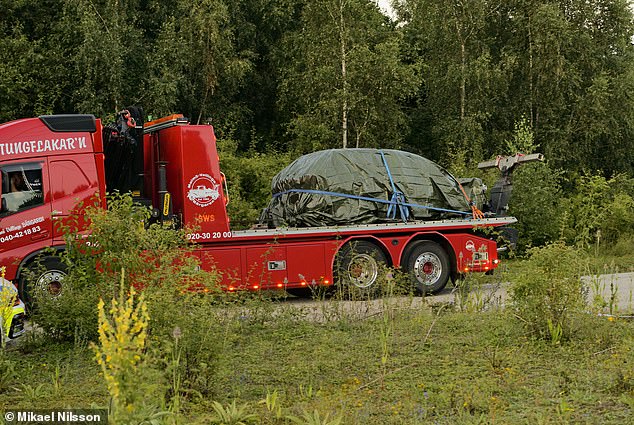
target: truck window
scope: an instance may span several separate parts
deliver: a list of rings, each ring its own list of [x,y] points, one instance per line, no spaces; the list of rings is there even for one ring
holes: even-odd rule
[[[2,175],[2,190],[0,215],[8,215],[36,206],[43,204],[42,167],[40,163],[28,163],[24,164],[13,164],[0,167],[0,171]]]

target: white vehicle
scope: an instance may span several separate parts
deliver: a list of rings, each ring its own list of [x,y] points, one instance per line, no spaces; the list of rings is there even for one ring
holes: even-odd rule
[[[3,308],[6,306],[0,306],[0,342],[4,342],[18,337],[25,332],[24,320],[25,318],[25,305],[18,297],[18,292],[14,285],[9,281],[0,276],[0,302],[10,302],[9,308]]]
[[[219,198],[220,194],[217,188],[208,188],[204,186],[199,186],[194,189],[190,189],[188,193],[188,198],[192,201],[197,200],[201,200],[210,199],[213,201]]]

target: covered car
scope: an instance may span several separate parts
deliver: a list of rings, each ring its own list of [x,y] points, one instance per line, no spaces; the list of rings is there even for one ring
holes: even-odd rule
[[[260,223],[273,227],[287,226],[294,227],[311,227],[377,223],[403,220],[432,220],[471,215],[471,208],[458,182],[451,174],[434,162],[415,154],[398,150],[362,149],[333,149],[316,152],[300,157],[275,176],[272,182],[272,199],[260,217]]]

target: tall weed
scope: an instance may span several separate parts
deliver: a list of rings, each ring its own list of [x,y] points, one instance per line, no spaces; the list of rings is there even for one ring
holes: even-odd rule
[[[510,289],[510,297],[515,314],[526,326],[529,330],[542,338],[558,341],[570,335],[572,315],[581,311],[585,304],[584,292],[580,274],[584,269],[584,257],[580,251],[561,242],[557,242],[543,247],[529,250],[530,257],[518,265],[516,273],[512,277],[512,281]]]
[[[99,344],[92,344],[96,360],[99,365],[110,395],[110,413],[115,423],[126,423],[139,422],[156,413],[157,408],[156,403],[158,391],[153,374],[146,359],[146,354],[149,320],[147,305],[142,295],[137,297],[133,286],[124,291],[123,276],[119,298],[112,298],[110,308],[106,310],[105,303],[101,299],[98,305],[99,329]]]

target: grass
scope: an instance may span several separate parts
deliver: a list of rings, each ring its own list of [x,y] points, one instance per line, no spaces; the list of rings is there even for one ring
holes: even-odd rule
[[[629,253],[620,253],[620,251],[615,255],[610,252],[599,253],[599,255],[591,255],[586,258],[588,270],[586,274],[590,275],[599,274],[624,273],[634,272],[634,257],[631,252]],[[505,268],[514,268],[522,260],[515,258],[511,259],[504,259],[502,265]]]
[[[574,337],[559,345],[531,338],[509,313],[496,309],[481,313],[453,311],[449,308],[433,310],[425,306],[415,309],[400,308],[389,302],[383,304],[390,313],[366,316],[339,314],[336,320],[317,322],[305,319],[295,307],[282,301],[266,307],[224,317],[216,337],[223,342],[216,345],[216,362],[205,378],[209,380],[206,394],[184,393],[181,418],[170,418],[181,423],[207,422],[214,407],[213,402],[247,404],[248,412],[259,415],[261,423],[291,423],[286,419],[276,419],[261,401],[274,392],[285,413],[297,417],[316,410],[331,418],[342,414],[342,424],[474,424],[489,423],[516,424],[550,423],[625,424],[634,414],[634,356],[627,342],[634,342],[634,323],[585,315],[575,321]],[[17,372],[8,388],[0,394],[0,405],[12,408],[45,408],[107,406],[108,393],[91,350],[81,344],[56,343],[43,337],[30,336],[6,352],[5,361],[15,362]],[[389,317],[390,333],[385,332],[385,317]],[[389,355],[384,362],[385,345],[389,346]]]
[[[109,203],[117,207],[106,213],[98,209],[90,217],[96,246],[111,247],[97,253],[69,249],[71,267],[63,297],[41,299],[34,318],[40,332],[32,331],[0,355],[0,406],[13,409],[109,408],[111,423],[326,425],[351,424],[625,424],[634,416],[634,322],[626,320],[616,301],[631,300],[632,294],[619,294],[612,282],[601,281],[596,275],[634,269],[634,259],[627,239],[602,253],[598,248],[589,254],[557,242],[528,252],[529,258],[503,262],[503,268],[493,276],[471,276],[459,282],[452,296],[413,300],[410,295],[349,302],[328,300],[306,305],[263,293],[217,293],[213,284],[218,275],[197,271],[196,263],[182,248],[184,234],[152,225],[146,232],[137,226],[149,212],[138,211],[131,199],[121,198]],[[381,274],[385,293],[407,292],[404,276],[397,272]],[[142,287],[150,322],[138,327],[140,299],[134,302],[131,287]],[[503,281],[510,297],[507,308],[489,290]],[[99,298],[109,305],[114,293],[123,309],[111,308],[96,315]],[[210,293],[181,290],[183,279],[196,288],[212,289]],[[578,276],[590,275],[584,282],[601,295],[584,291]],[[148,269],[147,258],[161,259]],[[97,364],[95,353],[101,353],[102,368]],[[101,271],[100,264],[110,264],[108,271]],[[347,297],[364,296],[353,290]],[[76,241],[71,230],[69,244]]]

